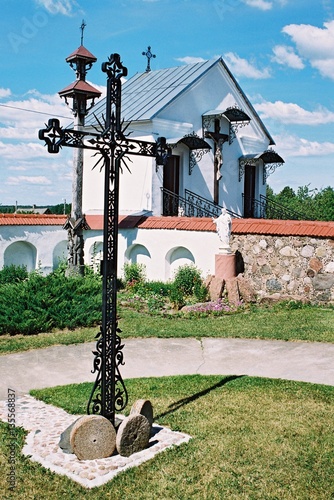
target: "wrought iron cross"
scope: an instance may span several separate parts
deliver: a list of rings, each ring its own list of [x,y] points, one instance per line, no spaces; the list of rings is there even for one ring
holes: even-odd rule
[[[148,50],[146,52],[142,52],[142,56],[143,55],[147,57],[147,66],[145,71],[148,72],[152,71],[151,70],[150,66],[150,62],[151,58],[155,58],[157,56],[153,54],[152,54],[150,45],[149,47],[148,45]]]
[[[129,139],[125,133],[127,127],[123,127],[121,119],[121,78],[127,76],[127,69],[123,66],[119,54],[112,54],[107,61],[102,64],[102,69],[107,75],[106,115],[103,124],[98,119],[99,130],[95,133],[70,129],[62,129],[58,120],[54,118],[50,119],[46,128],[39,131],[39,138],[45,141],[49,153],[58,153],[61,147],[79,147],[96,151],[100,156],[95,166],[101,162],[104,169],[104,218],[103,241],[103,259],[101,266],[103,280],[102,303],[102,323],[98,334],[94,353],[93,373],[97,374],[91,395],[88,403],[87,412],[104,416],[114,424],[116,411],[122,411],[126,406],[128,397],[125,385],[119,370],[119,366],[124,364],[123,355],[123,346],[119,335],[121,331],[118,326],[117,313],[117,248],[119,204],[119,176],[121,164],[126,164],[127,155],[134,155],[155,157],[158,165],[166,164],[170,152],[167,147],[165,138],[160,137],[156,143]]]

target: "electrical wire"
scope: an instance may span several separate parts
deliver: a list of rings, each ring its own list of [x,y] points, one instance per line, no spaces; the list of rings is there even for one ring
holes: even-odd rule
[[[73,118],[65,116],[60,115],[56,115],[56,116],[49,113],[32,110],[24,108],[17,107],[0,103],[0,106],[4,107],[18,110],[32,113],[44,115],[52,117],[61,118],[67,119],[73,121]]]

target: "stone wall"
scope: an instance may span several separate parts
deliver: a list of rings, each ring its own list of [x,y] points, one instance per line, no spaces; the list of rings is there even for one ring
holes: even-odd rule
[[[308,300],[313,303],[334,302],[334,240],[330,239],[294,236],[281,236],[242,234],[234,234],[231,239],[231,248],[237,255],[237,273],[242,272],[253,288],[259,299],[266,297]]]

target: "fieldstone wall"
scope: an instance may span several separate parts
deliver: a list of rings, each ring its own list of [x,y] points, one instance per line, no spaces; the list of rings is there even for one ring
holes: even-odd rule
[[[242,273],[253,288],[258,299],[270,298],[275,299],[309,300],[314,303],[334,302],[334,240],[308,237],[259,235],[245,234],[233,234],[231,240],[231,248],[237,255],[237,274]]]

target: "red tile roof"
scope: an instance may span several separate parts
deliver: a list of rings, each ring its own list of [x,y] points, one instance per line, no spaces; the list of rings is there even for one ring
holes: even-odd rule
[[[232,225],[232,232],[235,234],[262,234],[288,236],[309,236],[334,238],[334,221],[303,221],[281,220],[253,219],[234,219]]]
[[[232,220],[232,234],[255,234],[289,236],[305,236],[327,238],[334,238],[334,222],[316,221],[292,221],[257,219],[236,219]],[[207,232],[215,232],[215,226],[210,218],[176,217],[166,217],[121,215],[119,219],[119,229],[129,229],[137,227],[143,229],[155,229],[178,230]],[[19,214],[0,214],[0,225],[57,225],[61,226],[65,224],[67,217],[63,215]],[[89,226],[93,230],[103,230],[103,215],[87,215],[86,220]]]
[[[11,225],[9,226],[16,225],[57,225],[61,226],[64,225],[68,217],[64,215],[40,214],[4,214],[0,213],[0,225]]]
[[[292,221],[257,219],[239,219],[235,218],[232,223],[232,234],[260,234],[288,236],[309,236],[329,238],[334,238],[334,222],[316,221]],[[120,216],[119,228],[124,229],[137,227],[143,229],[158,229],[214,232],[216,229],[211,218],[179,217],[158,217],[152,216],[148,217],[142,216]],[[103,217],[96,215],[87,215],[86,219],[91,229],[102,229],[103,225]]]

